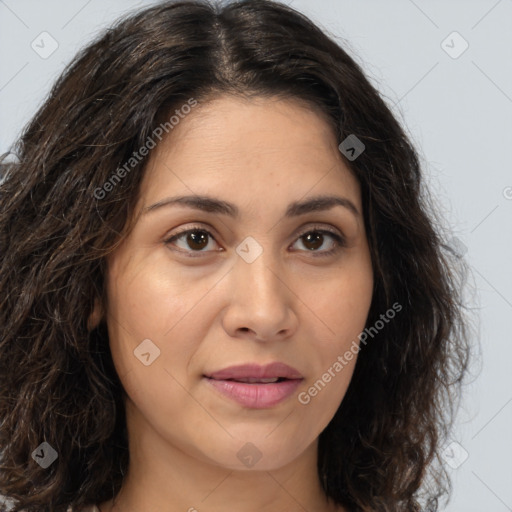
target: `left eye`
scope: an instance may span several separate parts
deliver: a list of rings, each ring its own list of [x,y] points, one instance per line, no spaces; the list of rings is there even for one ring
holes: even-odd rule
[[[345,244],[344,238],[338,234],[327,230],[321,230],[315,229],[304,233],[298,237],[297,241],[302,241],[307,252],[318,253],[314,256],[322,256],[331,254],[342,248]],[[163,242],[167,245],[174,245],[175,242],[182,240],[189,247],[179,248],[179,251],[187,253],[197,253],[210,252],[203,249],[208,246],[209,238],[215,240],[212,234],[208,231],[202,228],[191,228],[191,229],[181,232],[171,237]],[[317,251],[318,248],[324,245],[326,236],[332,240],[330,249],[322,251]]]
[[[316,249],[323,245],[326,236],[332,239],[331,248],[327,250],[322,251],[317,255],[328,255],[333,253],[342,248],[345,244],[344,238],[335,233],[324,230],[312,230],[301,235],[297,241],[304,240],[306,242],[302,242],[308,252],[316,252]],[[312,246],[311,248],[306,246],[308,245]]]

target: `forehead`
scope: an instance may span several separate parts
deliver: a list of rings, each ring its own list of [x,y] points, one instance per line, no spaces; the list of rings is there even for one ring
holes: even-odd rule
[[[161,144],[159,149],[181,148],[186,149],[187,144],[193,146],[201,139],[203,145],[209,141],[215,141],[215,147],[206,149],[230,151],[250,152],[259,145],[258,149],[266,148],[285,149],[304,144],[324,151],[337,141],[332,128],[323,112],[302,100],[291,98],[287,99],[277,98],[255,97],[250,99],[229,95],[224,95],[198,105],[186,115],[181,116],[178,125],[174,127],[167,138],[168,144]]]
[[[303,102],[292,99],[264,98],[259,97],[248,99],[230,96],[223,96],[203,104],[199,103],[189,114],[181,116],[179,122],[151,153],[142,186],[142,196],[153,199],[169,188],[184,190],[189,187],[188,193],[206,193],[213,187],[217,190],[238,188],[262,194],[268,186],[280,186],[302,195],[321,181],[324,190],[335,187],[358,196],[358,183],[340,155],[335,132],[323,114]]]

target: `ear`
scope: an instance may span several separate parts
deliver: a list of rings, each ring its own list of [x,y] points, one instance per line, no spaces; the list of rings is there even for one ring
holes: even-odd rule
[[[96,297],[94,301],[94,306],[93,310],[90,315],[87,322],[87,328],[89,332],[95,329],[99,324],[103,316],[103,309],[100,300]]]

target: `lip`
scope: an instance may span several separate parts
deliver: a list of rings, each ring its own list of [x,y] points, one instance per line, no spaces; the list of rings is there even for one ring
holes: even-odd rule
[[[206,382],[223,395],[248,408],[255,409],[263,409],[272,407],[284,401],[293,394],[304,378],[297,369],[283,363],[277,362],[263,366],[252,364],[248,364],[229,367],[203,376]],[[246,383],[228,379],[268,379],[271,378],[282,378],[286,380],[271,383]]]
[[[263,409],[272,407],[287,399],[291,395],[293,394],[302,381],[302,379],[285,380],[281,382],[262,384],[253,383],[253,384],[239,382],[228,380],[218,380],[205,377],[206,382],[212,386],[223,395],[248,408],[255,409]]]
[[[245,364],[228,367],[221,370],[206,374],[205,375],[206,377],[217,380],[248,378],[271,378],[302,379],[303,377],[301,373],[296,369],[282,362],[274,362],[263,366],[256,364]]]

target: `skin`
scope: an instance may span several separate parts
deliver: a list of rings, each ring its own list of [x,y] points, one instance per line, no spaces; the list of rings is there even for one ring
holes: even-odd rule
[[[223,96],[194,108],[151,153],[140,192],[135,228],[108,260],[107,311],[96,309],[90,320],[92,325],[106,316],[113,360],[125,390],[131,464],[117,499],[99,504],[101,512],[225,511],[228,503],[241,512],[318,512],[346,510],[327,500],[316,472],[318,437],[335,414],[347,390],[356,361],[356,356],[306,405],[299,402],[298,393],[306,391],[349,349],[365,325],[372,297],[373,278],[370,254],[364,227],[359,184],[343,160],[334,133],[320,113],[294,100]],[[237,364],[254,362],[261,365],[278,360],[297,368],[305,378],[295,394],[275,406],[259,410],[247,408],[216,392],[203,378],[203,374]],[[165,198],[181,195],[205,194],[234,203],[240,209],[240,218],[178,206],[166,206],[144,213],[145,208]],[[284,214],[289,203],[325,194],[343,197],[354,203],[357,215],[344,205],[287,219]],[[248,236],[253,237],[264,251],[250,264],[235,249]],[[160,349],[160,355],[146,367],[133,352],[147,338]],[[171,243],[164,242],[179,231],[197,227],[212,234],[198,245],[185,236]],[[236,455],[248,441],[256,447],[262,458],[250,469]],[[346,245],[331,255],[321,256],[338,244],[329,234],[317,235],[321,229],[332,229],[346,237]],[[320,238],[309,241],[305,235],[312,232]]]

